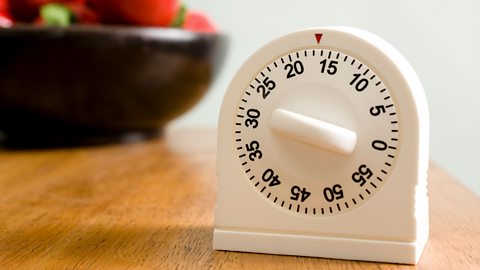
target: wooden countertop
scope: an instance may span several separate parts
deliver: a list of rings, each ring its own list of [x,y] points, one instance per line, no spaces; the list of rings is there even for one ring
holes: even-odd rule
[[[429,184],[431,232],[429,241],[418,265],[414,266],[326,259],[216,251],[212,251],[213,212],[216,190],[215,155],[183,155],[170,153],[162,139],[130,144],[55,150],[0,151],[0,268],[7,269],[263,269],[480,269],[480,200],[437,166],[431,165],[429,176]]]

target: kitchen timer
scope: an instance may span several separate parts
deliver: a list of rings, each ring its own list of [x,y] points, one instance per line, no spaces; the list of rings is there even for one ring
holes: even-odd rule
[[[217,164],[218,189],[213,244],[214,249],[223,250],[416,264],[428,239],[428,207],[427,186],[429,119],[425,94],[416,73],[403,56],[384,40],[366,31],[345,27],[323,27],[297,31],[274,40],[254,53],[240,68],[229,85],[222,104],[219,121]]]

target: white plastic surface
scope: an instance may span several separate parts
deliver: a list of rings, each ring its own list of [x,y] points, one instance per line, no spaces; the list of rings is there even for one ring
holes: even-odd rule
[[[422,251],[427,239],[421,239],[420,241],[408,242],[381,240],[358,239],[352,238],[307,235],[283,233],[247,232],[247,231],[214,229],[214,249],[229,250],[287,255],[296,255],[312,257],[324,257],[342,259],[369,261],[385,261],[395,263],[412,264],[416,264],[420,258]]]
[[[383,40],[362,30],[340,27],[301,30],[282,37],[260,49],[242,65],[230,84],[223,101],[219,121],[217,163],[218,191],[215,218],[214,249],[311,256],[404,263],[417,263],[428,237],[428,210],[427,183],[429,122],[427,104],[421,83],[410,65],[396,50]],[[290,52],[300,51],[310,49],[341,52],[368,65],[390,94],[389,98],[395,105],[394,116],[398,121],[398,140],[393,151],[395,158],[380,185],[362,202],[340,211],[335,204],[331,203],[333,210],[323,215],[311,213],[311,206],[293,202],[295,207],[284,207],[260,190],[262,185],[289,203],[290,187],[298,182],[306,186],[318,174],[325,176],[320,180],[311,182],[311,186],[322,186],[325,181],[341,181],[345,199],[358,198],[359,184],[351,181],[352,169],[363,161],[376,168],[373,172],[375,176],[381,176],[380,167],[385,160],[367,151],[373,139],[392,133],[363,114],[368,110],[386,97],[367,90],[361,94],[357,91],[338,91],[342,80],[348,88],[352,79],[345,74],[329,77],[321,87],[322,91],[315,91],[317,82],[314,75],[305,76],[303,80],[276,81],[278,87],[266,102],[257,96],[248,103],[248,108],[256,108],[261,112],[257,129],[247,128],[237,115],[246,91],[256,75],[274,60]],[[264,127],[263,124],[279,107],[351,130],[357,134],[356,146],[348,156],[295,142]],[[264,157],[253,156],[253,161],[246,165],[241,164],[249,155],[239,158],[239,147],[257,147],[251,140],[257,140]],[[261,173],[268,168],[281,172],[282,185],[271,187],[263,180]],[[260,185],[255,186],[250,178],[253,171]],[[318,32],[323,35],[319,45],[314,37]],[[238,126],[234,123],[240,123],[243,138],[237,136]],[[315,189],[306,203],[321,191]],[[246,173],[245,167],[251,163],[252,172]],[[303,207],[300,213],[293,211],[298,207]],[[305,133],[293,132],[303,138]],[[239,143],[238,137],[246,141]],[[273,175],[267,173],[267,180]]]
[[[327,122],[290,111],[278,108],[274,111],[270,119],[270,125],[273,130],[292,139],[304,142],[319,147],[342,154],[349,154],[354,150],[357,138],[356,133],[350,130]]]

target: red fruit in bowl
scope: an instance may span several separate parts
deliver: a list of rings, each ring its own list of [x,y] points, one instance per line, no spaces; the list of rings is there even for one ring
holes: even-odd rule
[[[180,4],[178,0],[89,0],[88,2],[98,13],[102,21],[106,23],[121,24],[130,24],[148,26],[169,26],[180,8]]]
[[[13,25],[13,22],[11,16],[8,11],[8,2],[5,0],[0,0],[0,28],[5,27],[9,27]]]
[[[0,12],[4,12],[8,11],[8,4],[7,0],[0,0]]]
[[[217,28],[209,18],[208,16],[201,12],[197,11],[187,11],[187,12],[184,23],[183,24],[183,28],[187,30],[198,32],[213,33],[217,32]]]
[[[80,3],[66,3],[65,6],[69,8],[74,15],[75,23],[88,24],[92,24],[99,23],[99,18],[96,12],[92,9],[84,4]]]
[[[13,24],[12,18],[10,16],[6,11],[1,11],[0,9],[0,28],[7,28],[12,26]]]
[[[53,2],[64,3],[85,3],[85,0],[9,0],[8,2],[10,9],[12,15],[14,19],[24,22],[31,22],[39,16],[39,8],[43,5]]]

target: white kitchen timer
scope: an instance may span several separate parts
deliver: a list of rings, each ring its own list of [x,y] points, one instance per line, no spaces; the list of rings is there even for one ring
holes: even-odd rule
[[[358,29],[343,27],[323,27],[302,30],[288,34],[271,42],[254,53],[240,68],[229,85],[222,104],[219,121],[217,165],[218,187],[213,244],[214,249],[225,250],[413,264],[417,263],[428,238],[428,212],[427,179],[429,136],[429,115],[424,91],[416,74],[404,57],[388,43],[373,34]]]

